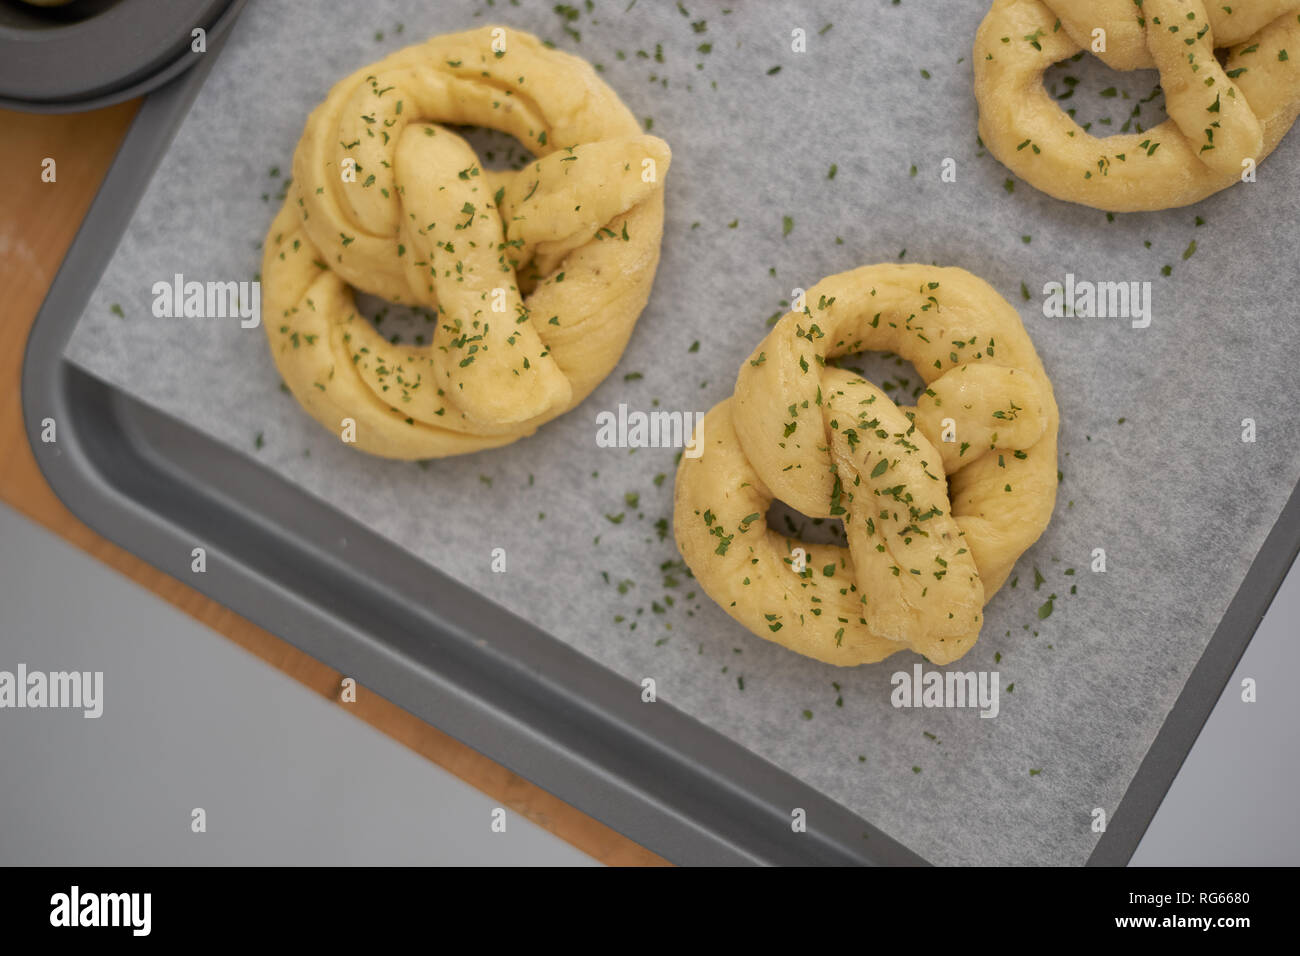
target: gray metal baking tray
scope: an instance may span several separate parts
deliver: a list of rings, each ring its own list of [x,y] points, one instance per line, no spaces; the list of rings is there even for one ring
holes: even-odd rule
[[[642,704],[638,687],[424,563],[251,460],[107,385],[64,360],[66,342],[171,139],[225,41],[223,30],[199,66],[147,97],[37,317],[24,358],[23,402],[28,434],[40,466],[57,494],[80,518],[103,535],[671,861],[684,864],[920,864],[926,861],[867,822],[785,772],[667,704]],[[1128,861],[1300,548],[1300,493],[1295,489],[1088,862],[1116,866]],[[190,574],[190,551],[199,542],[208,550],[207,574]],[[58,421],[58,442],[41,443],[41,421]],[[792,832],[791,810],[807,810],[807,833]]]

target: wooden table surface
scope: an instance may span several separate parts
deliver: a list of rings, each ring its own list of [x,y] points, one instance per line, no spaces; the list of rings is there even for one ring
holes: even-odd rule
[[[88,113],[49,116],[0,111],[0,157],[8,180],[0,193],[0,340],[11,343],[0,351],[0,499],[324,697],[335,700],[342,675],[95,533],[63,506],[41,475],[26,438],[20,396],[21,368],[28,332],[59,266],[139,105],[139,100]],[[362,689],[355,704],[337,704],[511,809],[543,827],[603,863],[614,865],[667,865],[664,860],[391,703]],[[55,159],[57,179],[52,184],[41,180],[44,159]]]

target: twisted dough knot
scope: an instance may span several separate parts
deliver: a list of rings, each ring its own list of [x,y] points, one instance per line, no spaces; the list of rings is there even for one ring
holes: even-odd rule
[[[406,48],[338,83],[310,116],[295,153],[291,188],[265,243],[263,276],[267,331],[275,360],[291,392],[318,421],[335,432],[344,418],[354,419],[357,446],[374,454],[410,460],[458,454],[509,443],[577,405],[614,368],[648,297],[658,260],[663,221],[663,181],[671,156],[663,140],[640,134],[637,121],[585,61],[550,49],[525,33],[487,27]],[[349,285],[393,302],[436,309],[438,323],[430,346],[393,345],[357,312]],[[507,132],[540,158],[516,172],[487,170],[463,138],[441,124],[484,126]]]
[[[1049,522],[1058,482],[1056,447],[1058,414],[1049,380],[1015,310],[986,283],[961,269],[908,265],[875,265],[828,277],[807,293],[805,310],[785,315],[742,366],[734,396],[714,407],[702,424],[703,455],[683,461],[677,476],[674,523],[679,548],[706,593],[754,633],[818,660],[841,665],[873,662],[910,647],[938,665],[957,659],[975,643],[982,621],[982,608]],[[865,350],[889,350],[912,362],[927,386],[914,409],[899,407],[879,388],[847,371],[826,365],[827,360]],[[775,496],[812,518],[841,518],[849,547],[817,545],[785,537],[768,528],[765,516]],[[806,569],[799,571],[793,549],[806,553]]]
[[[975,91],[980,107],[979,135],[993,154],[1021,178],[1054,197],[1113,211],[1154,210],[1190,204],[1230,185],[1272,151],[1300,114],[1300,0],[1236,0],[1232,4],[1207,6],[1202,0],[996,0],[977,33],[974,49]],[[1052,65],[1094,45],[1095,31],[1104,31],[1104,48],[1096,54],[1115,70],[1158,68],[1169,119],[1142,133],[1097,138],[1088,134],[1054,102],[1042,85],[1043,73]],[[1216,49],[1226,51],[1222,65],[1216,55]]]

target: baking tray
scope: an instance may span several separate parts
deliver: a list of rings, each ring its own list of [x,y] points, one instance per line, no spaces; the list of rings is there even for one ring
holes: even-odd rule
[[[24,415],[37,460],[57,494],[85,522],[115,542],[668,859],[682,864],[918,864],[926,861],[875,827],[782,770],[665,703],[641,704],[637,686],[441,573],[238,452],[114,389],[63,359],[66,342],[165,150],[225,42],[221,35],[202,64],[146,99],[51,289],[29,337],[23,380]],[[1127,862],[1300,548],[1300,493],[1295,489],[1089,859],[1095,865]],[[201,544],[209,551],[206,574],[190,574],[190,549]],[[58,422],[58,443],[40,442],[41,421],[49,416]],[[792,833],[789,814],[795,806],[807,810],[808,832]]]

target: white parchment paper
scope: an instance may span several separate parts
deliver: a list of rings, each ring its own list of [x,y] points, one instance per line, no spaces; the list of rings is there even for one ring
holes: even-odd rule
[[[551,2],[277,0],[250,4],[158,171],[71,341],[69,357],[95,374],[236,448],[628,678],[656,677],[660,696],[798,776],[937,863],[1082,863],[1093,846],[1092,809],[1113,811],[1300,474],[1300,418],[1295,413],[1300,326],[1295,230],[1300,206],[1300,133],[1293,132],[1260,167],[1258,178],[1187,209],[1117,216],[1055,201],[1017,180],[978,146],[969,49],[986,5],[973,0],[836,3],[674,3],[604,0],[556,10]],[[673,146],[663,253],[654,293],[619,369],[576,411],[507,449],[421,465],[374,460],[342,446],[283,393],[261,329],[242,330],[237,320],[154,319],[151,286],[178,273],[197,280],[252,279],[305,116],[337,79],[403,45],[491,21],[533,32],[602,66],[605,80]],[[960,669],[999,671],[1000,714],[890,707],[890,675],[919,661],[907,653],[879,665],[837,671],[749,635],[708,600],[682,571],[668,533],[675,451],[597,448],[595,415],[619,406],[705,411],[732,391],[737,369],[794,289],[861,264],[897,260],[960,266],[982,276],[1018,307],[1053,380],[1061,412],[1061,493],[1053,523],[988,608],[983,635]],[[1113,73],[1089,59],[1048,74],[1097,131],[1162,119],[1160,99],[1141,105],[1157,76]],[[1042,286],[1070,273],[1083,280],[1151,282],[1152,324],[1137,330],[1125,319],[1044,319]],[[875,362],[872,369],[907,393],[920,382],[911,369]],[[506,548],[508,573],[490,572],[491,548]],[[1106,550],[1106,573],[1090,571],[1096,548]],[[1244,418],[1256,421],[1257,441],[1242,442]],[[792,51],[793,30],[806,31],[807,52]],[[956,182],[941,181],[944,160],[955,161]]]

